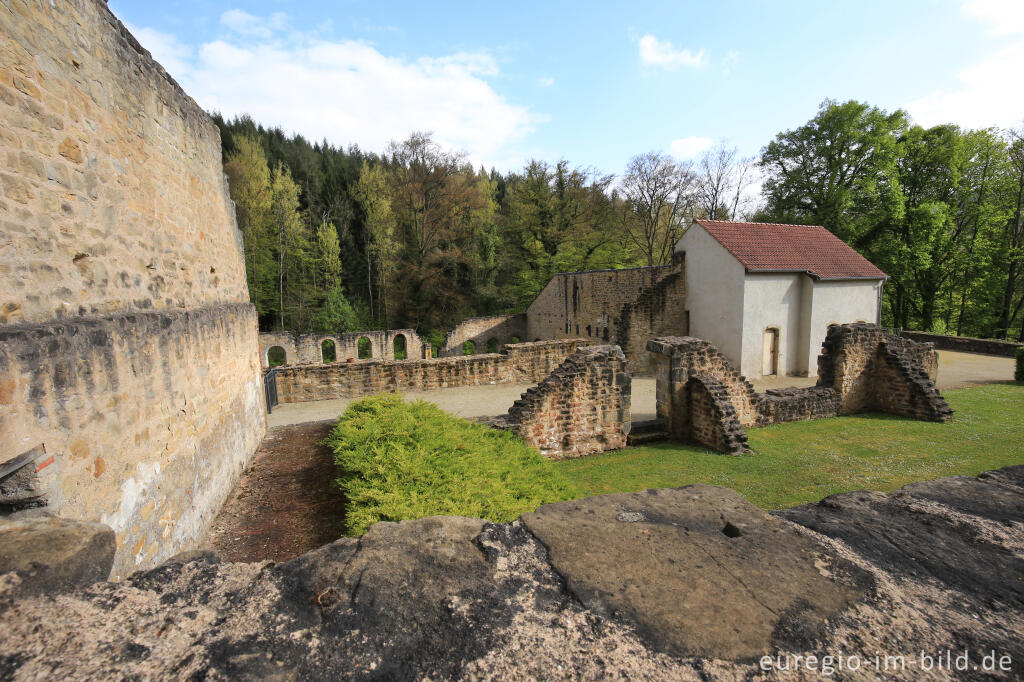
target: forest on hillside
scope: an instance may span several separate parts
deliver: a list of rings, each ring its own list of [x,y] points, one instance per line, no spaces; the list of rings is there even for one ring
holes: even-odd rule
[[[1024,339],[1024,130],[966,130],[953,125],[917,127],[901,109],[891,113],[865,103],[825,101],[806,124],[777,134],[755,159],[743,159],[723,142],[689,163],[655,151],[634,156],[619,176],[559,161],[532,160],[521,169],[506,173],[474,167],[460,154],[443,148],[427,133],[414,133],[377,154],[315,142],[263,126],[245,116],[230,120],[213,115],[221,131],[225,168],[244,241],[249,290],[263,330],[340,332],[385,328],[413,328],[439,345],[445,332],[465,317],[522,312],[555,272],[666,264],[674,245],[694,217],[824,225],[890,275],[884,289],[883,322],[887,326],[980,337]],[[761,183],[761,197],[750,197],[755,183]]]

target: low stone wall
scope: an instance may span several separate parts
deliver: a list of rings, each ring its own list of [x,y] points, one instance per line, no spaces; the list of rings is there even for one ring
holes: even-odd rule
[[[336,361],[359,358],[359,342],[363,339],[368,340],[371,359],[386,360],[395,359],[395,339],[401,337],[405,339],[406,359],[419,359],[425,357],[425,350],[430,345],[424,343],[415,330],[408,329],[353,332],[338,334],[313,334],[295,335],[288,332],[265,332],[259,334],[260,352],[264,369],[269,368],[268,352],[272,347],[277,346],[283,349],[286,356],[284,365],[295,365],[316,364],[325,362],[323,351],[323,341],[330,341],[334,344]]]
[[[461,356],[463,344],[468,341],[473,341],[477,353],[487,352],[487,344],[492,340],[497,343],[498,352],[507,344],[529,341],[527,334],[526,314],[469,318],[463,321],[447,334],[444,344],[438,354],[443,357]]]
[[[916,341],[932,343],[936,349],[962,352],[995,355],[1006,357],[1014,357],[1017,348],[1024,346],[1020,343],[1009,341],[945,335],[914,331],[902,330],[899,336]]]
[[[277,376],[278,401],[284,403],[341,398],[353,398],[383,392],[407,390],[426,390],[464,386],[517,383],[537,383],[549,375],[570,355],[586,343],[581,338],[519,344],[505,348],[502,353],[442,358],[396,361],[366,360],[280,367]]]
[[[529,389],[512,407],[499,426],[519,433],[527,443],[537,448],[545,456],[551,459],[574,458],[625,447],[631,423],[631,375],[627,369],[625,356],[619,346],[605,345],[581,348],[566,359],[559,367],[536,386]]]
[[[869,411],[879,411],[927,421],[949,421],[952,412],[935,387],[933,378],[938,368],[933,347],[889,334],[876,325],[859,323],[832,327],[828,332],[818,364],[819,381],[816,387],[775,389],[759,394],[709,342],[691,337],[664,337],[648,341],[647,350],[657,355],[657,412],[669,432],[677,437],[695,440],[723,452],[741,452],[747,449],[744,428]]]

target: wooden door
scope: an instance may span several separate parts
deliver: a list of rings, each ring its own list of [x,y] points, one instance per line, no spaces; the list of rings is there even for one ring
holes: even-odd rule
[[[764,331],[763,344],[763,360],[762,375],[776,375],[778,371],[779,330],[775,329],[767,329]]]

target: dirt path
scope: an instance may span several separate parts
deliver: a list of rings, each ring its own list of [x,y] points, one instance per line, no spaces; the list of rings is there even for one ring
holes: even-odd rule
[[[224,561],[250,562],[269,560],[277,562],[284,561],[341,537],[343,526],[344,499],[334,488],[335,470],[330,451],[317,443],[330,432],[330,421],[272,428],[212,525],[204,545],[217,551]]]

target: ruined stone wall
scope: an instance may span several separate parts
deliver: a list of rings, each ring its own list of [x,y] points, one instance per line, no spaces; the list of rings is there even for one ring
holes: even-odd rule
[[[1014,357],[1016,350],[1024,345],[1016,342],[990,339],[982,339],[970,337],[963,337],[904,330],[899,335],[911,340],[933,344],[936,349],[963,352],[996,355],[1004,357]]]
[[[625,447],[631,424],[631,379],[622,350],[616,346],[604,345],[582,348],[571,355],[553,372],[514,403],[500,426],[518,432],[525,441],[550,459],[574,458]]]
[[[931,421],[948,421],[953,413],[936,388],[928,370],[934,366],[935,352],[929,344],[922,344],[887,333],[876,325],[862,323],[830,327],[818,361],[819,373],[819,386],[830,386],[840,394],[840,413],[847,414],[869,410],[876,410]]]
[[[639,373],[652,373],[655,361],[646,351],[646,341],[653,336],[680,335],[688,333],[685,311],[686,299],[683,258],[680,254],[672,265],[558,274],[552,279],[527,309],[527,336],[531,339],[578,337],[621,346],[632,372]]]
[[[154,564],[190,546],[202,536],[266,429],[254,308],[248,303],[241,244],[223,174],[219,134],[213,122],[177,85],[98,0],[8,1],[0,9],[0,272],[0,464],[34,448],[43,453],[33,461],[35,486],[52,511],[66,517],[107,523],[117,532],[116,576]]]
[[[784,422],[822,418],[867,411],[880,411],[928,421],[947,421],[953,414],[933,384],[936,362],[933,348],[886,333],[874,324],[858,323],[830,327],[818,361],[819,379],[816,387],[773,389],[759,394],[709,342],[691,337],[668,337],[649,340],[648,350],[658,355],[656,392],[657,412],[667,431],[677,437],[695,440],[723,452],[738,452],[746,449],[746,436],[742,429]]]
[[[707,445],[720,452],[739,453],[747,450],[747,436],[739,421],[725,385],[714,377],[706,374],[700,374],[690,378],[685,388],[688,395],[689,436],[694,440]]]
[[[446,357],[463,355],[463,344],[468,341],[473,341],[477,353],[487,352],[487,343],[492,340],[497,341],[498,351],[506,344],[530,341],[527,337],[526,315],[521,313],[516,315],[469,318],[463,321],[447,334],[444,344],[438,355]]]
[[[577,338],[555,341],[518,344],[504,348],[503,353],[400,361],[362,360],[313,365],[284,366],[277,371],[277,386],[279,399],[282,403],[341,398],[353,398],[382,392],[412,390],[429,390],[452,387],[512,383],[537,383],[557,368],[565,359],[586,342]]]
[[[276,345],[285,351],[286,357],[285,365],[318,364],[324,362],[323,341],[330,341],[334,343],[336,361],[343,362],[350,358],[359,359],[359,341],[364,338],[369,342],[370,358],[386,360],[395,358],[395,339],[400,336],[405,339],[406,359],[424,358],[427,345],[416,332],[410,329],[351,332],[335,335],[327,334],[313,334],[295,335],[289,332],[260,332],[259,337],[260,353],[264,370],[269,367],[268,351]]]

